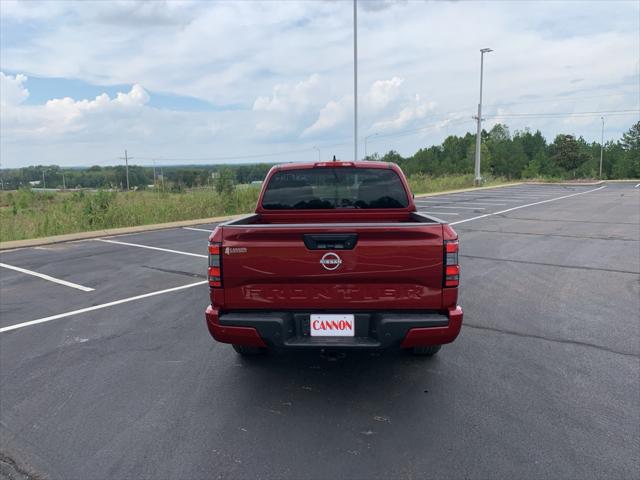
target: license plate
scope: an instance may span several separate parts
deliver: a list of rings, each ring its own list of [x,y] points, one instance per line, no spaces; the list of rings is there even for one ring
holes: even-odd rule
[[[350,314],[312,314],[310,317],[310,333],[312,337],[330,336],[331,337],[354,337],[355,323],[354,315]]]

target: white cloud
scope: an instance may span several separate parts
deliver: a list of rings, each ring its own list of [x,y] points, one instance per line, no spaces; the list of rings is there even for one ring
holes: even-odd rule
[[[253,110],[260,111],[291,113],[289,112],[301,113],[307,110],[316,101],[313,96],[316,92],[320,83],[320,78],[318,74],[313,74],[306,79],[294,85],[286,84],[278,84],[273,87],[272,95],[268,97],[262,96],[257,98],[253,105]]]
[[[375,80],[359,100],[359,119],[365,131],[378,133],[395,130],[409,126],[414,121],[423,119],[435,106],[435,102],[425,102],[418,93],[413,94],[403,91],[404,79],[397,76],[387,80]],[[353,114],[353,95],[344,95],[340,99],[329,101],[320,111],[314,123],[303,131],[302,137],[316,136],[328,132],[337,131],[344,128]],[[374,122],[374,117],[383,119]]]
[[[0,105],[4,107],[11,105],[18,105],[28,98],[29,94],[28,89],[24,87],[24,84],[27,80],[27,76],[20,74],[14,76],[6,75],[2,72],[0,72]]]
[[[110,115],[116,118],[120,117],[129,116],[136,110],[148,103],[149,96],[142,86],[135,84],[128,93],[118,92],[116,98],[112,99],[105,93],[99,95],[92,100],[85,99],[81,100],[75,100],[69,97],[48,100],[42,109],[42,119],[47,118],[47,124],[40,127],[41,133],[45,128],[50,128],[50,133],[61,133],[67,131],[75,131],[82,130],[86,125],[82,122],[88,117]]]
[[[388,80],[379,80],[374,82],[365,98],[365,102],[374,110],[384,109],[386,107],[392,102],[397,99],[400,94],[400,89],[405,80],[396,76]]]
[[[114,98],[105,93],[99,95],[92,99],[74,99],[70,97],[50,99],[43,105],[19,105],[14,102],[3,106],[1,118],[2,122],[3,143],[21,146],[26,142],[41,143],[56,143],[97,145],[124,142],[152,142],[159,144],[173,142],[212,140],[221,130],[220,123],[209,115],[156,109],[148,106],[151,97],[142,86],[136,84],[127,92],[118,92]]]
[[[350,2],[128,2],[21,2],[2,0],[2,68],[11,75],[2,75],[2,163],[37,161],[83,163],[86,156],[136,142],[147,152],[175,150],[173,156],[202,157],[214,150],[217,155],[310,148],[308,160],[317,155],[310,146],[335,143],[352,134],[352,14]],[[374,141],[381,151],[392,148],[408,155],[427,142],[439,143],[446,133],[462,133],[472,128],[478,93],[479,48],[489,46],[496,50],[485,58],[485,114],[496,113],[492,104],[511,103],[504,112],[563,112],[630,108],[638,105],[638,2],[553,2],[540,9],[540,2],[382,2],[361,3],[359,15],[360,130],[364,136],[377,131],[396,132],[446,120],[454,110],[457,118],[468,118],[468,125],[450,122],[435,134]],[[31,77],[76,79],[96,85],[143,84],[114,97],[54,99],[36,106],[31,104],[43,94],[21,74],[27,72]],[[569,127],[589,139],[600,138],[599,116],[592,119],[523,119],[507,121],[513,130],[529,126],[550,136]],[[154,108],[148,92],[190,96],[210,102],[217,110],[187,114]],[[608,120],[605,135],[615,139],[636,118],[621,116]],[[526,103],[529,96],[554,102]]]
[[[402,108],[398,114],[389,119],[382,120],[377,122],[372,125],[371,130],[383,132],[399,130],[399,129],[406,128],[416,121],[424,119],[435,107],[435,102],[427,102],[422,100],[419,94],[416,94],[410,103]]]
[[[317,120],[309,127],[302,132],[302,137],[314,136],[333,129],[344,124],[349,116],[353,111],[353,96],[343,96],[339,101],[330,100],[320,111]]]

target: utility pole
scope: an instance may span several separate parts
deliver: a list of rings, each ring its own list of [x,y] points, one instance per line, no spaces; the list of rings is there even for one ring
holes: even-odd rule
[[[358,106],[357,83],[358,85],[357,76],[357,4],[357,0],[353,0],[353,15],[354,37],[354,41],[353,45],[354,51],[354,161],[358,161]]]
[[[321,149],[319,147],[315,146],[313,147],[316,151],[317,149],[318,155],[318,160],[320,163],[321,159]]]
[[[481,183],[481,175],[480,171],[481,157],[481,132],[482,110],[482,100],[483,78],[483,58],[485,53],[488,53],[494,51],[490,48],[484,48],[480,50],[481,54],[480,84],[480,94],[478,107],[477,122],[476,152],[475,153],[475,183],[478,187]]]
[[[63,186],[63,190],[66,190],[66,185],[64,172],[62,172]]]
[[[601,117],[602,124],[601,137],[601,148],[600,157],[599,174],[599,178],[602,179],[603,156],[604,136],[604,117]]]
[[[157,189],[156,178],[156,166],[155,159],[152,159],[153,165],[153,171],[154,189],[158,190]]]
[[[124,157],[120,157],[121,160],[125,160],[126,173],[126,177],[127,191],[131,190],[130,189],[129,178],[128,163],[128,159],[133,159],[133,157],[128,157],[127,151],[125,148],[125,155]]]
[[[43,185],[43,189],[46,188],[45,175],[45,171],[43,168],[42,173]]]

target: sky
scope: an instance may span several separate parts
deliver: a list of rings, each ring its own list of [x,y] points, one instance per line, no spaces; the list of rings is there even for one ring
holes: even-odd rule
[[[0,0],[0,162],[3,169],[38,164],[81,166],[118,164],[126,148],[134,164],[187,164],[308,161],[353,158],[353,8],[351,0],[206,2],[202,1],[46,1]],[[484,57],[483,128],[506,122],[512,131],[537,128],[549,139],[562,132],[600,142],[603,115],[605,140],[616,140],[640,118],[640,11],[639,1],[394,1],[360,0],[358,7],[358,156],[392,149],[406,156],[443,141],[448,135],[474,132],[479,94],[480,48],[494,49]]]

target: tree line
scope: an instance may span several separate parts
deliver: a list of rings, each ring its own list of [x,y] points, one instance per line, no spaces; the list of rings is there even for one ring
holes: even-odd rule
[[[230,170],[233,183],[242,183],[246,184],[263,179],[273,164],[258,164],[230,166],[220,165],[188,166],[171,166],[153,167],[129,165],[129,185],[131,189],[145,189],[154,187],[168,191],[178,192],[190,188],[213,186],[220,182],[220,178],[228,179]],[[87,168],[66,168],[55,165],[40,165],[13,169],[5,169],[1,171],[3,188],[7,190],[21,188],[62,188],[73,189],[78,188],[126,190],[127,180],[126,168],[122,165],[114,166],[94,166]]]
[[[482,174],[513,179],[524,178],[599,178],[601,146],[598,142],[587,142],[583,138],[565,134],[557,135],[552,143],[548,143],[540,131],[533,132],[529,130],[517,131],[512,135],[505,124],[497,124],[489,131],[482,130],[481,159]],[[392,161],[399,164],[407,176],[418,173],[436,176],[451,174],[466,174],[474,172],[476,134],[467,133],[463,136],[450,135],[442,144],[418,150],[413,156],[405,157],[392,150],[381,156],[376,154],[366,158],[370,160]],[[619,140],[606,142],[603,149],[602,179],[640,178],[640,121],[632,126]]]
[[[513,179],[524,178],[599,178],[600,144],[565,134],[557,135],[550,144],[539,131],[533,132],[527,129],[511,134],[506,124],[496,124],[489,132],[483,130],[481,134],[482,174]],[[236,165],[206,165],[149,167],[133,165],[129,167],[129,188],[144,189],[153,186],[168,191],[183,191],[188,188],[215,187],[220,193],[232,190],[236,184],[246,184],[262,180],[273,164],[269,163]],[[2,186],[6,190],[32,186],[32,182],[41,182],[36,187],[63,188],[126,189],[126,170],[123,165],[85,168],[63,168],[56,165],[39,165],[0,171]],[[404,157],[392,149],[383,155],[375,154],[368,156],[367,160],[388,161],[398,163],[407,175],[420,174],[434,176],[474,173],[476,134],[467,133],[463,136],[449,135],[442,144],[419,149],[413,156]],[[619,140],[606,142],[603,149],[602,179],[640,178],[640,121],[632,126]]]

